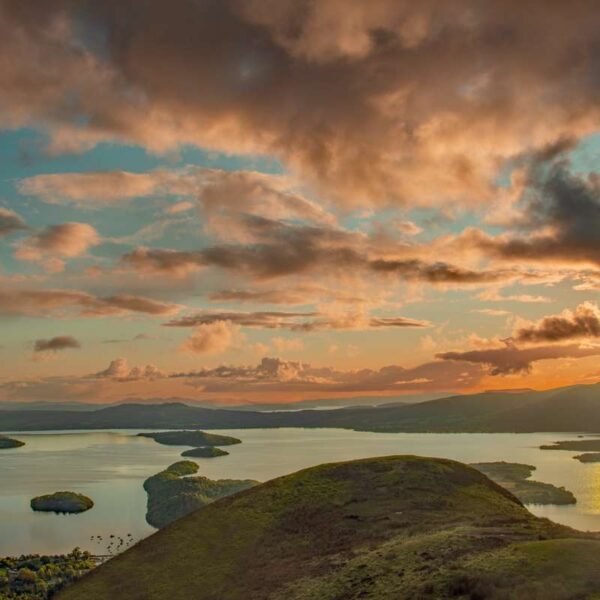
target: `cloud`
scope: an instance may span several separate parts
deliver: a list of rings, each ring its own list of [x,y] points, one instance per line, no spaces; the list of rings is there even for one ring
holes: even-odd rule
[[[121,264],[142,273],[181,277],[191,272],[210,267],[231,271],[263,281],[284,277],[316,274],[345,276],[349,273],[381,277],[396,277],[400,280],[446,286],[480,286],[517,279],[524,274],[515,269],[473,270],[440,261],[430,262],[409,256],[416,253],[431,250],[395,242],[382,248],[377,241],[359,232],[328,226],[298,225],[250,215],[239,215],[237,220],[238,234],[246,243],[215,244],[198,250],[186,251],[163,249],[137,248],[121,257]]]
[[[337,315],[332,315],[316,312],[260,311],[262,312],[206,312],[180,317],[164,324],[169,327],[194,327],[214,324],[220,322],[228,322],[244,327],[252,327],[270,329],[284,329],[307,332],[322,330],[384,328],[429,327],[430,323],[426,321],[410,319],[403,317],[370,317],[362,313],[352,313]]]
[[[0,237],[8,235],[14,232],[28,229],[23,219],[16,213],[12,210],[0,207]]]
[[[237,391],[242,386],[249,390],[278,391],[282,393],[291,391],[316,392],[356,392],[399,391],[437,389],[454,389],[467,388],[475,384],[483,374],[479,367],[466,367],[458,362],[435,361],[409,368],[393,365],[376,370],[370,369],[362,369],[354,371],[343,371],[327,367],[317,367],[310,364],[276,358],[264,357],[258,365],[247,367],[235,367],[225,366],[189,372],[173,373],[169,377],[187,379],[191,385],[202,385],[203,390],[208,393]]]
[[[574,173],[568,161],[563,156],[547,161],[533,160],[528,167],[526,184],[519,200],[519,210],[510,225],[514,231],[493,236],[478,229],[467,229],[458,239],[458,246],[476,248],[488,257],[516,264],[520,262],[530,264],[543,263],[555,266],[600,266],[600,238],[597,233],[600,226],[600,179],[596,173],[586,175]]]
[[[565,138],[579,138],[594,130],[598,122],[596,63],[599,30],[594,0],[569,5],[535,0],[526,4],[461,0],[451,5],[430,0],[418,3],[378,0],[367,7],[362,0],[255,0],[168,4],[151,0],[140,13],[134,5],[111,0],[79,6],[67,0],[43,4],[28,1],[2,6],[1,51],[12,60],[1,67],[3,127],[38,126],[48,130],[51,152],[73,151],[106,141],[141,144],[154,151],[165,151],[189,144],[232,153],[249,153],[275,156],[328,197],[342,203],[441,202],[489,198],[499,163],[527,149],[542,147]]]
[[[564,310],[561,314],[544,317],[536,323],[518,328],[513,334],[513,339],[517,342],[529,343],[552,342],[561,342],[584,338],[600,338],[600,309],[597,304],[590,302],[585,302],[576,307],[574,311]]]
[[[19,180],[18,188],[21,194],[35,196],[50,204],[70,202],[78,204],[83,207],[114,203],[149,196],[187,198],[168,207],[166,212],[172,214],[188,211],[197,206],[203,212],[205,229],[214,233],[226,232],[229,237],[233,234],[230,227],[236,221],[230,214],[241,213],[275,219],[298,219],[309,222],[334,224],[335,218],[318,204],[295,191],[293,182],[288,176],[269,174],[245,170],[229,171],[192,166],[179,169],[159,169],[143,173],[119,171],[43,174]]]
[[[475,271],[442,262],[438,262],[429,264],[419,260],[385,260],[379,259],[371,262],[370,266],[375,272],[392,273],[410,281],[422,281],[430,283],[478,285],[510,280],[516,276],[516,272],[512,270],[503,270]]]
[[[60,271],[64,267],[63,258],[72,258],[85,254],[89,248],[99,244],[101,239],[98,233],[91,225],[83,223],[66,223],[59,225],[49,226],[38,233],[23,240],[18,244],[15,255],[20,260],[43,262],[49,270]]]
[[[109,366],[104,370],[92,375],[91,378],[96,379],[109,379],[124,382],[128,381],[151,380],[163,378],[166,375],[156,367],[150,364],[143,366],[137,366],[131,367],[125,358],[118,358],[110,362]]]
[[[477,295],[477,299],[489,302],[516,302],[529,304],[536,303],[548,303],[552,301],[549,297],[540,295],[524,294],[520,294],[504,295],[500,294],[498,290],[492,288],[492,289],[484,291]]]
[[[83,205],[87,203],[112,203],[126,199],[131,199],[150,195],[157,191],[157,186],[153,178],[147,174],[132,173],[121,171],[109,171],[105,172],[69,173],[42,174],[20,180],[17,187],[20,193],[24,195],[34,196],[50,204],[58,204],[68,201]]]
[[[496,316],[498,317],[507,316],[511,314],[510,312],[505,310],[499,309],[475,309],[470,312],[482,314],[489,316]]]
[[[229,348],[234,344],[239,333],[239,326],[229,320],[216,320],[198,325],[191,336],[183,342],[182,349],[185,351],[194,354],[218,354],[223,352]]]
[[[78,349],[82,347],[78,340],[71,336],[58,336],[48,339],[38,339],[35,341],[34,348],[34,353],[47,352],[56,352],[68,349]]]
[[[579,358],[600,355],[600,347],[587,347],[576,345],[560,346],[556,345],[525,348],[518,348],[511,343],[506,343],[506,347],[459,352],[448,352],[437,354],[436,357],[444,360],[459,361],[475,364],[480,364],[489,368],[489,372],[492,376],[525,373],[530,371],[534,362],[544,360],[567,358]]]
[[[194,202],[188,201],[180,201],[168,207],[166,211],[169,214],[177,214],[188,211],[192,210],[195,206]]]
[[[365,304],[368,299],[356,293],[348,292],[317,285],[297,285],[283,288],[267,289],[222,289],[209,294],[209,299],[213,301],[224,302],[257,303],[299,305],[311,303],[318,300],[331,301],[342,304]]]
[[[139,296],[120,294],[109,296],[97,296],[84,292],[75,290],[53,289],[38,290],[34,289],[18,289],[16,290],[0,290],[0,315],[43,316],[68,314],[71,310],[82,316],[92,317],[109,316],[119,316],[134,313],[139,313],[148,315],[167,316],[176,313],[180,309],[177,305],[165,303]]]
[[[10,380],[0,384],[0,397],[15,400],[52,400],[65,398],[96,402],[110,400],[114,401],[144,393],[153,398],[192,397],[215,402],[266,401],[280,402],[284,399],[303,398],[314,394],[317,398],[328,393],[375,393],[441,390],[445,391],[470,389],[478,383],[484,373],[482,366],[450,361],[433,361],[410,368],[392,365],[377,369],[342,370],[272,357],[263,357],[258,364],[247,366],[233,366],[225,365],[186,372],[165,372],[153,365],[130,366],[125,358],[114,359],[106,369],[89,375],[54,377],[20,380]]]

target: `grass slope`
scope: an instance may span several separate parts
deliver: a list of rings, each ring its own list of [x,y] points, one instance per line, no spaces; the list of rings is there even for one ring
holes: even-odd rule
[[[59,600],[110,600],[117,597],[132,600],[333,600],[364,598],[381,600],[427,598],[487,598],[555,600],[586,597],[600,589],[600,540],[532,516],[514,496],[474,469],[454,461],[406,456],[397,456],[318,466],[286,476],[218,501],[175,522],[104,565],[59,595]]]

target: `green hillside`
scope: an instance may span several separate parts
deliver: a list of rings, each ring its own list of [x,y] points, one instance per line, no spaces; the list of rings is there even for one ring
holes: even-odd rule
[[[362,598],[381,600],[427,598],[485,598],[513,600],[587,598],[600,590],[600,540],[535,517],[511,494],[474,469],[454,461],[403,456],[397,456],[318,466],[286,476],[210,504],[170,525],[105,564],[57,596],[61,600],[192,600],[334,600]]]

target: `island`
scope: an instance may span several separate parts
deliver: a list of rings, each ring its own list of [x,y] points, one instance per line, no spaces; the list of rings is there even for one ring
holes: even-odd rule
[[[524,504],[540,504],[567,505],[576,503],[576,499],[573,493],[563,487],[558,487],[551,484],[528,479],[537,467],[530,465],[518,463],[501,462],[475,463],[471,465],[499,485],[511,492]]]
[[[241,443],[241,440],[237,438],[223,435],[213,434],[198,430],[185,430],[183,431],[170,431],[146,433],[139,433],[138,436],[150,438],[163,445],[180,446],[204,447],[223,446],[232,445]]]
[[[591,453],[586,453],[574,456],[573,458],[583,463],[595,463],[600,462],[600,452],[589,452]]]
[[[226,496],[251,488],[260,482],[252,480],[212,480],[204,476],[189,477],[198,473],[199,467],[194,461],[180,461],[173,464],[163,471],[147,479],[143,484],[148,496],[146,520],[152,527],[161,528],[195,510]]]
[[[600,452],[600,438],[589,438],[585,439],[558,441],[552,444],[539,446],[541,450],[563,450],[570,451],[593,452]]]
[[[0,449],[11,449],[21,447],[25,445],[25,443],[19,440],[13,439],[4,435],[0,435]]]
[[[33,498],[30,502],[32,510],[44,512],[67,513],[71,514],[84,512],[91,509],[95,503],[88,497],[82,494],[68,491],[60,491],[54,493],[40,496]]]
[[[229,452],[216,447],[206,446],[208,447],[199,447],[184,451],[181,455],[183,457],[206,458],[211,458],[229,455]]]

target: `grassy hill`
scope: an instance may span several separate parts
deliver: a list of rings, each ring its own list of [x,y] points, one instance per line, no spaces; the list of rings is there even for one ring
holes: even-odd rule
[[[511,494],[474,469],[454,461],[403,456],[395,456],[319,466],[286,476],[215,502],[175,522],[104,565],[58,595],[59,600],[111,600],[116,597],[131,600],[303,600],[452,598],[543,599],[591,598],[600,588],[600,540],[532,516]]]

